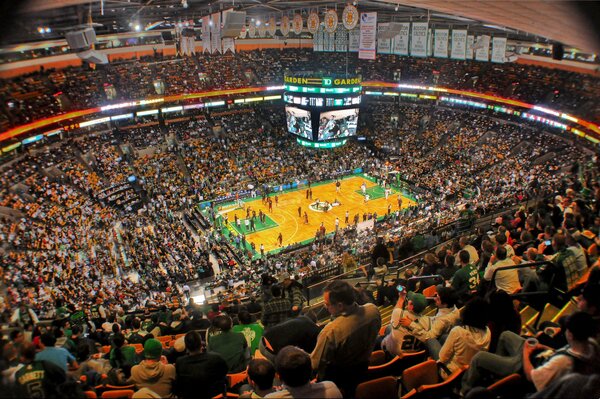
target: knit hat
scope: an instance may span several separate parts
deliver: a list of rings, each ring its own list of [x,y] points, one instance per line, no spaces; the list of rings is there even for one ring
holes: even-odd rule
[[[413,304],[413,309],[414,313],[419,314],[427,307],[428,303],[426,298],[424,295],[410,291],[410,292],[407,293],[407,297]]]
[[[146,359],[160,359],[160,358],[162,354],[162,345],[159,340],[153,339],[148,339],[144,345],[144,354]]]

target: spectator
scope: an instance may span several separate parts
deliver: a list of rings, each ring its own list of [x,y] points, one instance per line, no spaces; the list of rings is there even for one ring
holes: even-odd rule
[[[68,365],[73,369],[77,369],[79,366],[76,360],[66,349],[55,347],[56,339],[52,333],[48,332],[42,334],[40,340],[41,351],[35,355],[35,360],[40,361],[47,361],[59,366],[66,374]]]
[[[109,358],[110,360],[110,365],[115,368],[120,368],[124,373],[127,378],[131,375],[131,368],[137,363],[137,357],[135,349],[133,346],[125,345],[125,338],[122,333],[118,333],[113,336],[112,341],[113,346],[110,352]]]
[[[287,346],[278,353],[275,362],[275,367],[278,374],[283,383],[283,390],[278,392],[274,392],[264,396],[267,398],[342,398],[342,394],[334,382],[326,381],[311,383],[312,370],[311,365],[311,357],[305,352],[297,347]]]
[[[358,305],[355,301],[353,288],[345,281],[336,280],[326,286],[324,292],[324,302],[329,312],[335,319],[327,324],[319,334],[316,346],[311,355],[312,367],[316,370],[319,381],[332,380],[347,396],[352,396],[358,382],[367,370],[369,358],[373,349],[378,332],[381,326],[381,320],[379,312],[376,306],[372,304]]]
[[[192,398],[210,398],[222,392],[227,383],[226,376],[228,369],[227,364],[219,354],[208,352],[202,352],[202,343],[200,335],[197,331],[190,331],[185,336],[185,345],[188,355],[177,359],[176,364],[176,379],[175,392],[179,398],[187,399]],[[203,387],[199,391],[198,387]]]
[[[219,315],[213,321],[213,327],[217,330],[215,335],[209,335],[207,346],[208,350],[218,354],[226,361],[229,373],[235,373],[240,372],[246,369],[247,363],[250,358],[249,348],[246,339],[243,334],[232,331],[232,321],[230,317],[226,315]]]
[[[313,351],[316,345],[317,339],[321,330],[317,323],[316,314],[312,311],[296,318],[290,319],[270,328],[264,335],[259,347],[262,355],[273,363],[277,354],[282,348],[289,345],[298,347],[303,350],[309,353]]]
[[[250,390],[243,392],[240,396],[240,398],[246,398],[251,399],[262,398],[271,393],[276,392],[275,388],[273,386],[275,375],[275,369],[273,365],[270,361],[262,359],[254,359],[249,362],[248,369],[248,382]],[[244,387],[240,390],[243,391]]]
[[[161,398],[171,398],[174,394],[173,390],[176,379],[176,371],[174,365],[166,363],[166,359],[162,355],[162,344],[154,338],[149,338],[144,345],[144,352],[145,360],[142,360],[139,364],[132,367],[131,372],[131,376],[127,382],[135,384],[139,388],[146,388],[152,391]]]
[[[252,317],[249,312],[244,310],[244,311],[239,312],[238,317],[240,324],[233,326],[232,330],[234,332],[243,334],[246,339],[251,355],[254,355],[259,346],[263,333],[263,328],[259,323],[253,322]]]
[[[59,386],[66,381],[66,374],[64,369],[51,361],[36,359],[35,346],[30,343],[25,343],[21,349],[21,360],[24,365],[15,375],[17,397],[26,398],[37,398],[41,397],[48,398],[59,397],[58,392]]]
[[[518,272],[517,269],[501,270],[504,268],[509,267],[514,265],[514,261],[507,257],[507,251],[504,246],[498,245],[488,265],[485,270],[484,277],[485,280],[490,281],[494,278],[493,284],[498,288],[510,294],[514,293],[521,289]]]
[[[479,285],[479,273],[474,263],[470,261],[470,253],[465,250],[460,250],[458,258],[459,258],[460,268],[454,275],[451,282],[452,287],[455,291],[457,296],[462,302],[466,302],[476,290]]]
[[[282,298],[283,291],[280,285],[275,284],[271,286],[270,290],[272,297],[269,301],[265,303],[262,315],[262,323],[266,331],[271,327],[285,321],[290,316],[291,304],[287,298]]]

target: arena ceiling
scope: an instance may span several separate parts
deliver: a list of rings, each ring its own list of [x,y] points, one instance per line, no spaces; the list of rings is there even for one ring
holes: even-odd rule
[[[512,1],[504,0],[357,0],[359,11],[377,11],[379,21],[428,21],[438,27],[466,27],[474,33],[499,33],[518,40],[546,43],[559,42],[586,52],[600,53],[600,45],[593,21],[600,9],[599,2],[531,0]],[[12,2],[14,7],[18,7],[15,18],[11,18],[12,27],[2,33],[2,43],[11,44],[36,40],[55,39],[62,37],[67,29],[86,23],[90,14],[99,34],[115,33],[131,31],[135,24],[145,25],[165,21],[155,29],[169,28],[169,23],[193,19],[199,26],[199,18],[212,12],[233,7],[247,12],[248,18],[263,19],[297,11],[307,14],[311,9],[337,8],[341,13],[346,1],[316,0],[305,1],[285,0],[79,0],[30,0]],[[41,36],[36,29],[41,26],[50,27],[52,31]]]

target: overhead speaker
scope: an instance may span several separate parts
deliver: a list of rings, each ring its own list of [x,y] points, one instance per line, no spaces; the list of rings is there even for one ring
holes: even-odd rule
[[[223,24],[221,32],[221,38],[235,38],[239,36],[241,31],[245,24],[246,18],[246,12],[230,11],[223,11]]]
[[[555,60],[562,60],[564,57],[564,47],[562,44],[558,43],[554,43],[552,47],[552,58]]]
[[[89,50],[77,53],[77,56],[83,60],[89,63],[98,64],[108,64],[108,58],[106,54],[93,50]]]
[[[391,39],[398,35],[401,31],[402,25],[401,23],[394,22],[390,22],[385,30],[378,32],[377,38],[380,39]]]
[[[73,31],[65,33],[65,38],[69,46],[72,50],[76,50],[87,49],[96,42],[96,35],[94,29],[90,27],[82,30]]]

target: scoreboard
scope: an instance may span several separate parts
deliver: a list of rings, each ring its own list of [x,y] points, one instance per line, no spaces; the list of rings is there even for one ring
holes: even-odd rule
[[[348,137],[355,136],[358,122],[359,106],[361,102],[362,81],[360,76],[327,76],[304,73],[300,74],[288,75],[284,76],[284,99],[288,132],[297,136],[302,145],[311,144],[305,142],[329,142],[327,143],[346,141]],[[328,146],[322,148],[331,148],[336,146]]]

